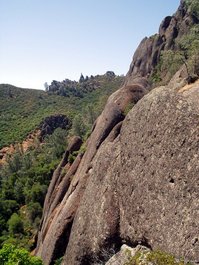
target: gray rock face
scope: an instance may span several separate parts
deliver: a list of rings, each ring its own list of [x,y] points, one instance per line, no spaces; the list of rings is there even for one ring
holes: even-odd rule
[[[124,244],[123,246],[122,244],[121,250],[108,260],[105,265],[118,265],[129,264],[131,258],[135,256],[135,255],[138,251],[143,253],[146,252],[146,253],[150,251],[151,250],[143,246],[139,245],[137,247],[133,248],[130,247]],[[148,265],[150,265],[149,263]]]
[[[129,237],[131,242],[140,241],[146,241],[153,248],[159,248],[174,254],[179,257],[184,256],[191,260],[199,260],[198,235],[197,231],[199,226],[198,195],[199,175],[199,114],[198,110],[199,96],[199,85],[193,86],[183,93],[181,92],[174,92],[166,88],[157,88],[140,101],[130,113],[124,122],[121,132],[121,168],[122,176],[118,181],[118,188],[121,212],[120,217],[120,230],[122,238]]]
[[[110,96],[104,110],[95,123],[92,133],[86,144],[86,151],[82,158],[78,156],[77,158],[68,170],[67,174],[63,176],[60,169],[64,166],[61,164],[55,172],[46,197],[44,207],[43,220],[38,237],[38,242],[36,250],[36,254],[42,257],[45,263],[46,264],[50,264],[58,257],[64,254],[65,250],[69,241],[69,237],[74,218],[85,191],[87,187],[87,183],[92,173],[93,161],[100,147],[106,139],[113,139],[118,133],[118,125],[124,118],[124,113],[129,104],[135,104],[143,95],[147,93],[149,87],[147,81],[143,78],[139,78],[132,85],[124,86]],[[115,223],[110,217],[110,222],[114,224],[110,234],[114,233],[116,232]],[[113,195],[113,200],[109,198],[107,199],[113,204],[112,209],[116,207]],[[105,233],[104,238],[107,232],[106,227],[102,229],[102,233]],[[107,201],[106,208],[108,209],[110,205]],[[95,193],[91,196],[95,197]],[[110,216],[113,211],[111,210]]]
[[[101,249],[117,248],[124,242],[128,242],[133,245],[140,243],[147,245],[154,249],[158,248],[173,254],[178,257],[183,256],[190,260],[199,261],[198,243],[199,213],[198,208],[199,162],[198,164],[199,148],[199,83],[187,85],[181,88],[173,86],[173,79],[170,86],[156,88],[146,95],[136,104],[123,121],[115,125],[104,141],[98,146],[91,160],[85,160],[78,169],[88,168],[87,175],[76,174],[65,194],[63,199],[46,221],[45,225],[46,231],[42,230],[37,252],[44,258],[45,264],[50,264],[57,252],[62,251],[61,246],[66,248],[63,264],[93,264],[95,256],[101,256]]]
[[[69,242],[63,264],[92,264],[92,257],[99,255],[101,247],[110,248],[113,241],[119,244],[123,241],[130,242],[133,246],[139,242],[154,249],[158,248],[173,254],[178,257],[184,256],[190,260],[199,260],[198,243],[199,214],[198,205],[199,165],[198,161],[199,151],[199,85],[198,84],[176,91],[168,87],[161,87],[152,91],[136,104],[123,122],[120,133],[116,138],[112,137],[106,139],[99,149],[93,162],[92,171],[74,221]]]
[[[175,43],[178,38],[187,33],[188,33],[191,26],[198,23],[198,21],[195,21],[193,17],[187,12],[185,2],[181,0],[181,3],[177,11],[173,16],[169,16],[164,19],[160,25],[159,29],[159,33],[153,36],[149,37],[145,37],[141,42],[134,54],[133,59],[128,72],[126,80],[126,84],[132,83],[138,77],[148,77],[152,74],[154,69],[157,65],[157,63],[160,59],[161,52],[169,49],[176,50]]]
[[[124,86],[110,96],[104,110],[95,123],[91,135],[86,144],[86,152],[78,156],[72,165],[68,165],[65,157],[55,172],[46,198],[43,217],[36,250],[36,254],[44,260],[45,265],[53,264],[54,260],[64,255],[63,265],[84,265],[95,264],[96,257],[106,261],[102,250],[119,249],[124,241],[133,246],[140,244],[172,253],[178,257],[182,256],[195,261],[199,261],[199,232],[199,198],[198,194],[199,178],[199,165],[198,161],[199,151],[199,84],[185,85],[184,79],[186,75],[183,69],[177,73],[168,86],[156,88],[149,93],[150,89],[148,79],[159,58],[161,50],[172,46],[171,40],[181,32],[177,26],[186,16],[183,2],[175,15],[164,20],[160,28],[160,34],[151,38],[144,39],[136,52],[125,82]],[[131,103],[135,105],[125,118],[125,113]],[[67,166],[67,173],[62,175],[62,168]],[[178,33],[174,32],[176,27],[178,28]]]
[[[55,129],[60,128],[65,129],[69,129],[71,126],[71,122],[66,115],[56,114],[58,115],[53,115],[45,118],[41,123],[39,127],[40,131],[40,133],[39,137],[41,141],[48,135],[52,134],[53,133]]]

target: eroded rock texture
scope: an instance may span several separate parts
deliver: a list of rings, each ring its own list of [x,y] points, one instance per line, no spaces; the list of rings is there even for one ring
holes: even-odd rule
[[[41,256],[46,264],[50,264],[58,257],[63,255],[67,246],[71,229],[75,215],[85,190],[87,187],[87,183],[92,173],[93,163],[97,152],[106,139],[112,139],[111,142],[119,133],[121,124],[120,123],[124,118],[124,112],[126,107],[130,104],[135,104],[143,95],[147,93],[149,86],[147,80],[138,78],[136,83],[123,87],[111,95],[103,112],[97,120],[92,133],[86,145],[86,151],[82,158],[78,156],[71,167],[69,168],[67,173],[63,176],[61,168],[63,167],[61,161],[61,164],[55,172],[48,191],[45,202],[42,226],[38,236],[38,243],[36,251],[37,255]],[[116,206],[113,200],[109,198],[108,200],[113,203],[112,208],[115,210]],[[114,211],[112,210],[109,215],[110,222],[113,222],[111,217]],[[110,164],[110,155],[108,155],[107,166]],[[113,233],[114,234],[117,228],[113,227]],[[104,166],[106,161],[101,161]],[[74,171],[73,170],[74,165],[77,165]],[[110,206],[108,202],[106,208]],[[92,196],[95,197],[95,192]]]
[[[170,49],[175,50],[177,41],[180,37],[189,32],[190,27],[195,24],[199,23],[196,18],[190,15],[187,11],[186,5],[184,0],[182,0],[180,5],[177,11],[173,16],[169,16],[164,19],[160,25],[158,34],[156,34],[150,37],[145,37],[141,42],[134,54],[133,59],[128,72],[126,80],[126,84],[132,83],[138,77],[150,77],[153,71],[160,59],[161,53],[162,52]]]
[[[42,256],[46,264],[50,264],[49,254],[56,255],[56,251],[62,252],[67,248],[63,264],[92,264],[94,258],[100,254],[102,248],[119,247],[122,241],[135,245],[140,242],[153,248],[159,248],[178,256],[183,256],[194,261],[199,258],[198,247],[198,240],[199,216],[198,205],[199,165],[198,161],[199,149],[199,83],[175,90],[171,87],[160,87],[153,90],[135,105],[123,122],[118,123],[98,149],[83,180],[79,176],[75,175],[62,201],[57,207],[54,213],[47,222],[48,226],[46,233],[41,235],[40,247]],[[79,182],[74,185],[77,177],[79,177]],[[68,238],[70,233],[70,239],[67,246]]]
[[[54,131],[55,129],[60,128],[65,129],[69,129],[71,126],[71,122],[66,115],[63,115],[60,114],[56,115],[52,115],[48,117],[45,118],[41,123],[39,127],[40,133],[39,138],[42,142],[47,135],[51,135]]]
[[[181,91],[174,91],[166,87],[157,88],[144,97],[130,112],[123,123],[120,134],[113,140],[107,139],[100,148],[93,162],[93,168],[84,195],[77,212],[74,222],[69,243],[63,264],[92,264],[92,257],[99,253],[102,247],[111,247],[113,236],[116,242],[126,241],[135,246],[139,242],[149,246],[154,249],[158,248],[178,256],[183,256],[192,260],[199,260],[198,243],[199,214],[198,205],[199,165],[198,161],[199,151],[199,85],[197,84]]]
[[[196,85],[183,92],[174,92],[167,88],[158,88],[141,100],[129,114],[123,125],[120,138],[121,148],[121,176],[118,180],[118,189],[120,201],[120,230],[122,238],[129,237],[131,242],[138,241],[146,241],[153,248],[159,248],[174,254],[179,257],[183,256],[189,259],[198,261],[199,257],[198,239],[199,215],[198,203],[199,167],[199,110],[198,106],[199,100],[199,85]]]
[[[108,260],[105,265],[118,265],[127,264],[131,264],[133,263],[132,258],[138,253],[136,252],[142,253],[142,261],[144,256],[145,263],[147,265],[151,265],[151,262],[146,262],[146,257],[147,255],[150,251],[151,250],[147,248],[139,245],[134,248],[132,248],[124,244],[121,248],[119,252],[118,252],[114,255]],[[143,264],[143,262],[138,262],[141,264]]]
[[[173,45],[172,40],[188,28],[179,26],[179,21],[183,22],[185,18],[190,23],[194,22],[186,15],[183,2],[174,17],[168,17],[161,23],[159,35],[142,41],[136,52],[125,82],[124,86],[110,96],[104,110],[95,123],[91,135],[86,144],[86,150],[85,154],[80,153],[72,165],[68,164],[66,154],[58,168],[55,172],[49,188],[44,207],[43,220],[38,237],[36,254],[42,257],[46,265],[51,264],[59,257],[64,256],[63,264],[67,265],[94,264],[97,258],[106,261],[102,250],[119,249],[124,241],[135,247],[138,243],[151,248],[158,248],[172,253],[178,257],[182,256],[195,261],[199,261],[199,232],[199,203],[198,199],[199,173],[198,153],[199,147],[199,84],[185,85],[186,73],[181,69],[171,81],[169,85],[151,90],[148,79],[159,58],[161,50]],[[126,110],[133,105],[132,110],[125,116]]]

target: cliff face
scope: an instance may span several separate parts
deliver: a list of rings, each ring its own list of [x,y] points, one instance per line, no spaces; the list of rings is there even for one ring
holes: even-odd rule
[[[84,154],[80,152],[73,164],[71,166],[66,155],[53,176],[44,205],[43,221],[39,233],[36,254],[42,257],[46,264],[53,264],[54,260],[64,255],[63,264],[93,264],[96,257],[104,259],[102,249],[119,248],[124,241],[134,246],[141,243],[152,248],[158,248],[194,260],[199,260],[197,231],[199,227],[198,196],[197,188],[199,184],[199,168],[198,164],[199,136],[198,118],[199,114],[198,102],[199,98],[199,84],[195,83],[189,86],[185,86],[186,71],[181,70],[173,79],[168,86],[155,88],[149,93],[151,89],[148,79],[159,59],[161,50],[174,47],[174,39],[187,30],[190,23],[194,23],[193,18],[187,15],[183,1],[174,17],[167,17],[161,24],[159,34],[154,38],[145,38],[139,46],[135,54],[123,87],[110,96],[104,110],[95,123],[92,133],[86,144],[86,150]],[[131,104],[135,105],[125,118],[125,111]],[[68,170],[64,175],[64,168]]]
[[[126,81],[127,84],[132,83],[138,77],[150,77],[153,71],[160,59],[161,53],[163,51],[170,50],[168,49],[175,50],[176,48],[176,42],[180,37],[189,32],[190,27],[195,24],[199,24],[196,18],[190,15],[186,8],[185,1],[182,0],[180,5],[176,13],[172,16],[168,16],[164,19],[160,25],[159,29],[159,33],[152,36],[148,38],[146,37],[142,40],[135,53],[129,70],[127,74]]]
[[[199,226],[198,197],[197,187],[199,183],[198,177],[199,171],[198,157],[199,139],[198,135],[199,131],[199,110],[198,106],[199,94],[199,83],[177,91],[169,87],[161,87],[154,90],[137,103],[124,120],[121,129],[119,124],[115,127],[101,146],[92,162],[92,168],[83,197],[78,208],[74,221],[63,264],[92,264],[92,257],[99,254],[102,248],[111,248],[113,243],[119,244],[124,241],[134,245],[140,243],[155,249],[160,249],[174,254],[178,257],[183,256],[191,260],[198,260],[199,256],[198,249],[198,236],[196,232]]]

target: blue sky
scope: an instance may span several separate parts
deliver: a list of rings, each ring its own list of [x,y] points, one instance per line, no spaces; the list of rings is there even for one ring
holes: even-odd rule
[[[29,88],[43,89],[43,85],[46,80],[49,84],[52,80],[62,80],[66,78],[78,80],[81,73],[88,75],[102,74],[109,70],[113,71],[117,74],[125,74],[128,70],[133,54],[140,41],[145,37],[157,33],[160,23],[165,16],[174,14],[181,0],[169,0],[165,1],[153,0],[71,0],[0,0],[0,8],[1,12],[0,21],[0,83],[9,83],[17,86]]]

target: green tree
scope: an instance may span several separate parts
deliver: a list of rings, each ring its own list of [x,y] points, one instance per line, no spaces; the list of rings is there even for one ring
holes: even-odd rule
[[[32,187],[30,191],[27,191],[26,189],[26,201],[27,203],[32,202],[39,202],[42,206],[45,198],[45,195],[47,190],[47,186],[46,185],[42,185],[39,183],[35,183]]]
[[[183,56],[180,51],[166,50],[168,51],[163,51],[161,54],[161,69],[160,67],[161,72],[167,72],[171,75],[169,76],[173,76],[180,67],[184,62],[183,60]]]
[[[29,218],[31,223],[34,223],[35,219],[39,217],[40,219],[42,214],[42,209],[41,205],[37,202],[32,202],[28,204],[27,208],[28,212],[28,216]]]
[[[14,200],[0,200],[0,217],[1,215],[6,219],[10,218],[10,217],[14,211],[15,213],[19,208],[19,207],[18,203]]]
[[[8,221],[9,231],[10,235],[12,235],[19,234],[24,232],[23,223],[20,217],[17,213],[13,213],[9,220]]]
[[[199,19],[199,1],[197,0],[185,0],[185,3],[187,7],[189,12],[196,18]]]
[[[55,159],[60,157],[63,153],[65,150],[67,143],[67,138],[66,140],[67,132],[67,131],[63,129],[59,128],[57,128],[53,133],[53,134],[46,137],[45,142],[46,140],[46,144],[44,148],[44,149],[48,149],[48,151],[47,155],[49,155],[50,153],[51,158]]]
[[[79,115],[76,115],[73,121],[72,130],[73,134],[82,138],[83,138],[84,134],[85,136],[86,131],[86,127],[84,122],[82,116],[78,114]]]
[[[43,264],[41,259],[37,257],[31,256],[28,252],[28,251],[22,248],[18,248],[15,246],[11,244],[4,244],[3,248],[1,249],[0,250],[0,264],[3,265],[41,265]]]
[[[10,173],[14,173],[21,169],[22,165],[22,155],[19,151],[15,151],[17,152],[11,157],[8,157],[6,163],[7,161],[8,168],[10,172]]]
[[[170,73],[170,77],[172,77],[175,73],[180,67],[180,66],[184,64],[186,68],[187,72],[189,78],[193,78],[195,76],[199,76],[199,27],[198,25],[191,27],[189,33],[177,40],[176,45],[176,50],[171,50],[163,51],[161,55],[161,60],[160,65],[161,63],[160,71],[164,72],[168,72]]]
[[[88,118],[88,123],[92,125],[93,125],[98,115],[97,114],[94,108],[93,104],[88,104],[88,106],[86,108],[86,114]]]
[[[187,72],[189,76],[193,75],[197,75],[199,74],[198,70],[199,54],[199,25],[198,25],[191,27],[189,34],[186,35],[179,39],[178,43],[177,41],[178,48],[180,51],[183,63],[184,63],[187,69]]]

